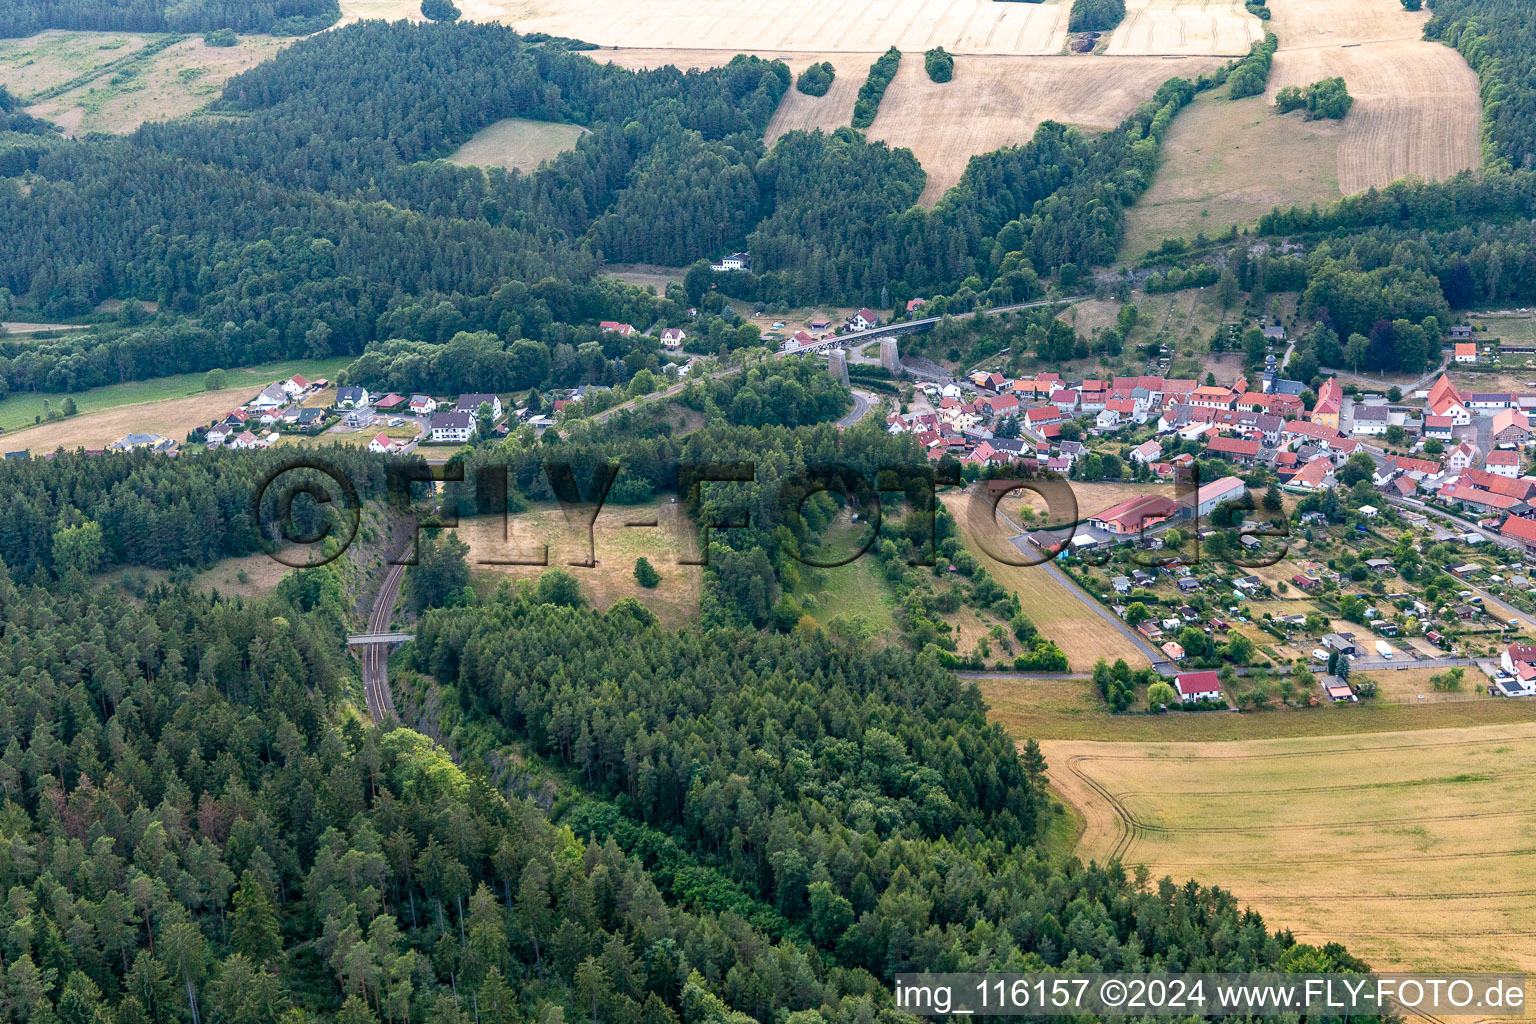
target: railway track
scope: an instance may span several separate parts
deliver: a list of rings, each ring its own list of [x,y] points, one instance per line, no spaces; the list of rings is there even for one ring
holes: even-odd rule
[[[376,724],[381,724],[388,718],[395,717],[395,709],[387,673],[387,666],[390,644],[382,642],[364,645],[360,650],[365,699],[370,714]],[[376,596],[368,620],[368,632],[380,633],[387,630],[394,606],[398,598],[405,568],[403,564],[390,565]]]

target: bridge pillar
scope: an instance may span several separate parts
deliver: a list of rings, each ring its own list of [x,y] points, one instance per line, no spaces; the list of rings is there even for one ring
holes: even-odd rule
[[[850,381],[847,363],[847,353],[845,349],[839,348],[833,348],[828,353],[830,374],[844,386],[849,386]]]
[[[899,355],[897,338],[893,336],[880,338],[880,357],[882,367],[893,375],[899,375],[902,371]]]

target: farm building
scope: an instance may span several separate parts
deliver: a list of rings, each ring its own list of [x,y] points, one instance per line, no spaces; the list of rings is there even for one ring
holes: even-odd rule
[[[1234,477],[1225,477],[1199,487],[1196,493],[1194,504],[1194,516],[1205,518],[1220,504],[1224,501],[1241,499],[1246,491],[1246,487],[1241,479]],[[1183,501],[1187,506],[1188,502],[1187,496]]]
[[[1178,506],[1173,500],[1162,496],[1144,495],[1128,499],[1088,519],[1089,525],[1118,536],[1133,535],[1171,518],[1178,512]]]

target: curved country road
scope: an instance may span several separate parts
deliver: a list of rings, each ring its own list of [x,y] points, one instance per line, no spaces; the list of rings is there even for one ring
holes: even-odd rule
[[[390,643],[371,643],[363,646],[361,651],[362,677],[368,710],[376,724],[382,724],[386,718],[396,716],[387,674],[387,663]],[[377,594],[368,621],[368,631],[372,633],[387,632],[392,612],[399,595],[405,565],[390,565]]]

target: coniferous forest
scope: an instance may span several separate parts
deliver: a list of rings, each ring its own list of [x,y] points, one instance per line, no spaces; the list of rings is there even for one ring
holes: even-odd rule
[[[10,912],[0,933],[0,1020],[66,1024],[899,1024],[889,985],[904,971],[1366,971],[1344,945],[1304,943],[1201,879],[1153,879],[1130,863],[1083,863],[1061,847],[1065,823],[1039,745],[989,722],[981,692],[933,637],[937,582],[997,619],[1041,672],[1068,665],[1004,587],[960,553],[957,527],[927,485],[960,469],[872,417],[839,426],[855,399],[815,358],[785,358],[679,380],[666,413],[653,406],[571,415],[539,440],[529,428],[455,454],[434,514],[490,516],[607,491],[615,506],[664,501],[694,528],[711,523],[696,610],[679,626],[629,598],[598,610],[568,571],[478,587],[463,545],[429,529],[395,615],[415,633],[388,666],[403,720],[374,725],[347,637],[368,625],[400,499],[389,468],[429,469],[347,445],[304,450],[350,483],[362,508],[297,502],[300,533],[360,514],[355,549],[321,567],[291,571],[254,596],[219,595],[195,571],[271,548],[277,496],[256,497],[297,450],[84,454],[0,461],[0,880]],[[711,71],[628,71],[585,57],[578,44],[463,20],[420,25],[362,22],[311,36],[227,83],[210,116],[149,123],[127,137],[65,138],[0,89],[0,313],[90,321],[79,334],[0,339],[3,390],[60,391],[301,357],[347,356],[346,378],[386,391],[527,393],[600,384],[640,395],[655,386],[659,339],[600,329],[599,321],[684,325],[698,350],[730,356],[760,340],[723,302],[894,306],[921,294],[936,315],[1087,289],[1122,247],[1125,211],[1147,188],[1168,126],[1201,90],[1264,91],[1275,38],[1199,82],[1173,78],[1115,128],[1097,134],[1047,122],[1029,142],[973,158],[959,184],[930,209],[915,205],[927,178],[913,156],[850,129],[763,138],[793,79],[785,63],[743,56]],[[1529,39],[1516,0],[1439,0],[1430,31],[1461,48],[1485,79],[1490,170],[1440,183],[1403,182],[1320,209],[1273,211],[1223,257],[1242,289],[1295,292],[1317,324],[1297,341],[1294,372],[1363,352],[1362,367],[1419,373],[1439,357],[1440,323],[1470,303],[1536,299],[1536,180],[1529,141]],[[0,11],[0,36],[57,28],[310,33],[340,17],[331,0],[16,2]],[[889,638],[807,615],[805,559],[838,520],[838,505],[815,485],[830,470],[864,506],[884,503],[873,570],[893,595]],[[511,116],[582,125],[575,147],[529,173],[459,167],[443,159],[485,127]],[[1059,361],[1090,356],[1089,344],[1047,306],[997,318],[994,345]],[[617,261],[691,268],[658,295],[602,274]],[[701,262],[745,248],[752,269],[717,275]],[[958,339],[975,321],[949,321],[933,337]],[[1267,246],[1304,238],[1304,255]]]

